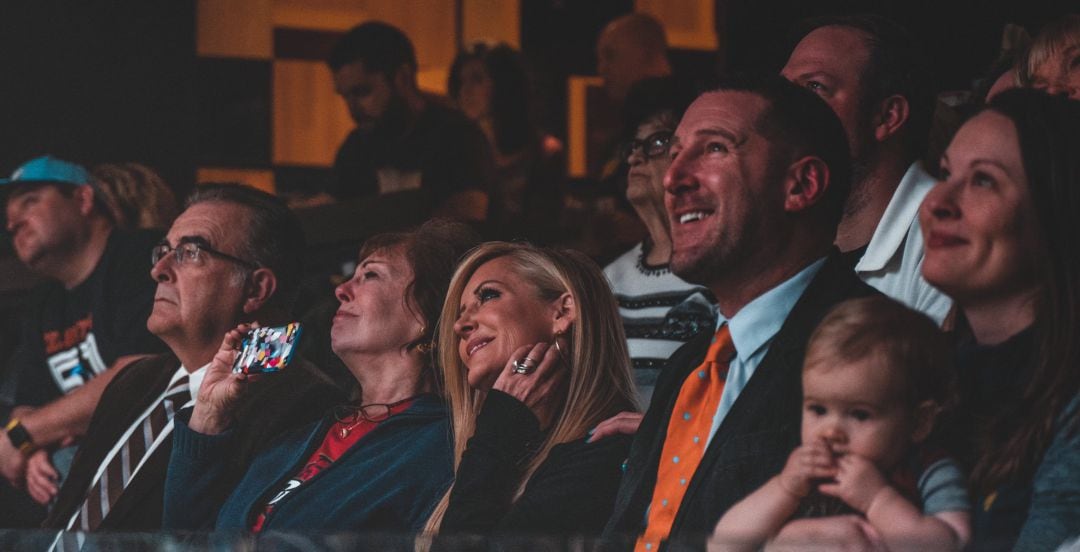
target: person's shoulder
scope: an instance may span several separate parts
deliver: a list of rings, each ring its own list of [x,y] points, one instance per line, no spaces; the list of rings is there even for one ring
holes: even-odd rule
[[[619,467],[628,456],[633,439],[632,435],[617,434],[595,441],[589,441],[587,437],[555,445],[549,453],[548,461],[554,464],[569,465],[605,465]]]
[[[826,259],[821,269],[812,280],[807,292],[813,294],[818,294],[839,300],[878,295],[882,293],[861,280],[856,273],[844,260],[838,250],[834,250]]]
[[[146,389],[154,387],[153,382],[158,380],[167,381],[179,367],[180,363],[176,356],[170,352],[166,352],[141,358],[124,366],[109,383],[103,393],[103,397],[112,394],[127,394],[136,389],[140,392]]]

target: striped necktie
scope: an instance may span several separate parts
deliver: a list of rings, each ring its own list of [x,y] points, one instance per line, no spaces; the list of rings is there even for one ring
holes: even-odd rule
[[[668,537],[689,483],[704,455],[714,416],[722,395],[730,362],[736,352],[726,322],[716,333],[701,365],[691,372],[682,385],[670,418],[657,472],[657,478],[647,515],[647,524],[643,535],[636,541],[635,552],[657,551],[660,542]]]
[[[87,494],[82,506],[67,527],[68,531],[95,531],[136,474],[143,461],[153,452],[156,439],[165,431],[171,431],[173,414],[190,400],[188,375],[186,374],[170,385],[160,400],[131,427],[122,439],[126,439],[121,447],[112,451],[103,462],[105,469],[101,470]]]

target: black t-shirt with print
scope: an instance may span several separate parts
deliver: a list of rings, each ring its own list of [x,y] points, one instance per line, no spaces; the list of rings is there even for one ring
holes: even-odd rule
[[[114,230],[96,267],[86,281],[68,291],[55,281],[43,284],[34,290],[35,296],[26,309],[19,347],[13,356],[7,374],[18,379],[14,384],[14,405],[40,406],[75,389],[105,370],[118,358],[127,355],[165,352],[165,345],[145,328],[152,306],[156,285],[150,275],[150,250],[162,237],[160,233],[151,231],[129,232]]]

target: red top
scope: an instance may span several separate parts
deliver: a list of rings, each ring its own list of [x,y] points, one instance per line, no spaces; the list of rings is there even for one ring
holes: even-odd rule
[[[322,443],[309,458],[306,463],[295,476],[288,480],[281,490],[267,503],[263,512],[258,515],[251,527],[252,533],[260,533],[267,518],[272,513],[274,505],[305,484],[329,467],[354,445],[387,418],[374,422],[358,417],[334,423],[329,429]],[[408,409],[414,400],[410,399],[391,406],[387,417],[398,414]]]

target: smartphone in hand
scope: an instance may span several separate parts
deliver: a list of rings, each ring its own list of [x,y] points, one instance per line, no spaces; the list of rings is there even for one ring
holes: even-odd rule
[[[277,372],[285,368],[292,359],[302,332],[302,328],[300,322],[294,322],[284,326],[254,328],[248,332],[243,341],[240,353],[237,357],[233,367],[233,372],[251,375]]]

